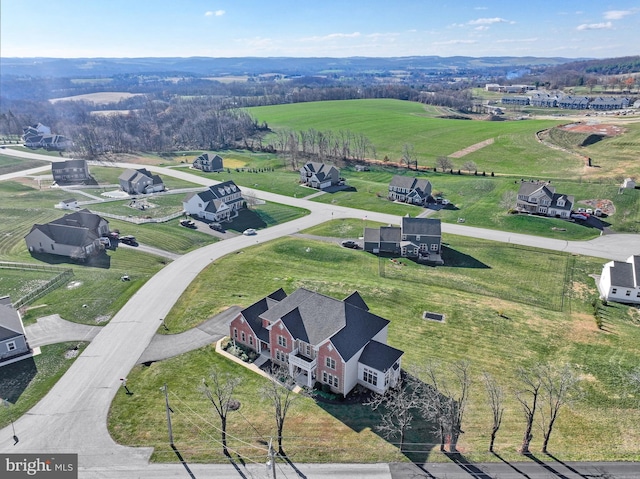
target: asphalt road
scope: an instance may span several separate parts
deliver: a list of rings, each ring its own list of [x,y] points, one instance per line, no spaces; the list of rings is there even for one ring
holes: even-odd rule
[[[14,424],[19,441],[15,446],[11,426],[0,431],[0,453],[79,453],[80,478],[127,477],[178,477],[178,470],[186,477],[194,477],[195,465],[190,473],[186,468],[174,465],[165,466],[148,463],[152,448],[135,448],[118,445],[111,439],[106,426],[108,411],[113,398],[121,386],[121,378],[125,378],[149,344],[159,326],[159,319],[166,317],[172,306],[202,269],[216,259],[239,250],[297,232],[328,220],[346,217],[397,224],[399,217],[322,204],[256,191],[248,191],[261,199],[294,205],[310,210],[310,214],[294,221],[262,230],[255,236],[240,236],[204,247],[176,258],[146,283],[99,333],[64,375],[41,401]],[[640,236],[620,235],[603,236],[587,242],[568,242],[443,223],[443,232],[613,259],[624,259],[640,250]],[[390,477],[388,466],[362,465],[349,469],[347,465],[322,465],[315,469],[309,466],[309,474],[297,473],[300,477]],[[198,184],[211,185],[214,181],[192,175],[178,169],[146,167],[161,174],[176,176]],[[229,477],[261,477],[228,466]],[[208,477],[221,466],[203,466],[202,477]],[[409,470],[406,475],[394,477],[422,477]],[[134,164],[114,164],[119,167],[140,167]],[[215,477],[228,477],[221,468]],[[455,477],[446,472],[446,476],[423,475],[423,477]],[[464,477],[483,477],[466,472]],[[128,383],[129,388],[135,392],[135,384]],[[50,161],[56,158],[40,157]],[[17,176],[13,174],[0,179]],[[8,149],[2,153],[10,154]]]

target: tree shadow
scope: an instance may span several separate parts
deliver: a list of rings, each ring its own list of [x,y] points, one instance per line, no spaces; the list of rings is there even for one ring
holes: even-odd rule
[[[455,453],[445,452],[445,455],[462,469],[475,479],[494,479],[487,473],[486,473],[476,465],[469,461],[465,456],[460,453],[456,452]]]
[[[562,465],[573,473],[583,478],[587,479],[593,476],[587,475],[581,473],[571,466],[563,461],[557,458],[547,451],[545,454],[550,458],[555,461]]]
[[[443,244],[441,256],[444,262],[447,267],[469,268],[490,269],[490,266],[468,255],[455,250],[446,245]]]
[[[530,452],[523,455],[535,462],[546,470],[551,474],[561,479],[571,479],[565,475],[558,471],[548,464],[536,457],[533,453]]]
[[[298,477],[302,479],[307,479],[307,476],[299,470],[291,460],[285,455],[286,456],[278,456],[284,459],[293,470],[294,470]]]
[[[0,398],[5,399],[11,403],[15,404],[37,374],[37,370],[34,358],[30,357],[8,365],[0,367]]]
[[[196,479],[196,477],[190,469],[188,465],[182,456],[180,452],[175,446],[174,444],[171,444],[171,447],[175,453],[178,458],[180,462],[184,467],[186,471],[189,475],[191,479]]]
[[[501,461],[512,468],[513,470],[524,477],[528,479],[531,479],[531,477],[503,458],[497,453],[496,452],[492,452],[493,455]]]

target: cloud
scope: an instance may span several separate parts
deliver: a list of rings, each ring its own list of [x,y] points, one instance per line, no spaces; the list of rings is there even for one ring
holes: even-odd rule
[[[603,22],[599,23],[587,24],[582,24],[575,28],[579,31],[588,30],[608,29],[611,29],[613,25],[612,24],[611,22]]]
[[[604,18],[607,20],[619,20],[625,17],[625,16],[632,15],[634,14],[636,9],[632,9],[634,10],[614,10],[606,11],[604,14]]]
[[[479,18],[475,20],[468,21],[468,25],[490,25],[496,23],[505,23],[509,21],[499,17],[495,17],[493,18]]]
[[[322,36],[317,36],[302,38],[301,41],[310,41],[319,42],[338,39],[347,38],[356,38],[361,36],[361,32],[354,32],[352,33],[334,33]]]
[[[448,45],[469,44],[474,44],[478,42],[474,40],[450,40],[448,41],[438,42],[434,42],[431,44],[440,46],[443,45]]]
[[[485,25],[476,26],[474,30],[479,31],[483,31],[491,29],[490,28],[490,27]]]
[[[533,38],[512,39],[505,39],[497,40],[493,43],[510,43],[508,44],[515,43],[531,43],[539,41],[539,37],[531,37]]]
[[[205,12],[205,16],[214,16],[218,17],[219,16],[223,16],[226,12],[223,10],[218,10],[214,11],[209,11]]]

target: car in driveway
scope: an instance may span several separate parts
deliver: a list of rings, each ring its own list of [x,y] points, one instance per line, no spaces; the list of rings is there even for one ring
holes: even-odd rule
[[[249,228],[243,231],[243,235],[247,236],[256,235],[257,233],[257,231],[256,230],[252,228]]]
[[[220,223],[214,223],[216,222],[208,224],[209,228],[215,231],[222,232],[226,232]]]
[[[192,228],[196,228],[197,227],[195,223],[191,220],[186,219],[182,219],[181,221],[180,219],[180,225],[184,227]]]
[[[137,246],[138,244],[137,240],[136,240],[135,236],[131,235],[124,235],[119,238],[119,241],[124,244],[132,246]]]
[[[571,215],[571,218],[577,220],[587,220],[588,218],[587,214],[577,213]]]
[[[341,246],[346,247],[344,248],[358,249],[359,247],[358,243],[352,240],[345,240],[341,242]]]

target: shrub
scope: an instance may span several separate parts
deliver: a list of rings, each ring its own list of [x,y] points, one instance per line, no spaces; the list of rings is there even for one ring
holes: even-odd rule
[[[329,393],[331,393],[331,387],[327,384],[322,384],[322,392]]]

